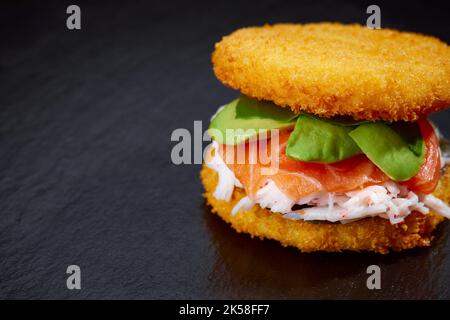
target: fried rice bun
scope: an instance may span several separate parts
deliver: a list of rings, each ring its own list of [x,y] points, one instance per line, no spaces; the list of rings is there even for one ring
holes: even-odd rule
[[[201,179],[205,189],[204,196],[207,202],[212,208],[212,212],[217,214],[237,231],[247,233],[254,237],[278,240],[284,246],[293,246],[304,252],[319,251],[339,252],[344,250],[359,251],[372,251],[384,254],[390,251],[399,251],[416,247],[430,246],[433,237],[432,232],[445,218],[432,212],[426,215],[414,212],[406,218],[404,222],[393,225],[386,219],[378,217],[366,218],[346,224],[336,223],[319,223],[297,220],[284,219],[281,215],[262,208],[258,205],[247,211],[240,211],[235,216],[231,214],[232,209],[241,198],[245,196],[245,191],[240,188],[235,188],[230,202],[218,200],[213,196],[218,180],[218,174],[204,164],[201,173]],[[450,201],[450,168],[447,168],[440,180],[437,188],[433,194],[447,203]]]
[[[323,117],[342,116],[350,116],[356,119],[396,121],[400,120],[413,121],[432,112],[440,111],[450,103],[450,46],[433,37],[388,29],[372,30],[360,25],[345,25],[337,23],[317,23],[313,24],[280,24],[239,29],[216,44],[212,59],[216,76],[224,84],[254,98],[271,101],[282,107],[289,107],[296,112],[303,111]]]

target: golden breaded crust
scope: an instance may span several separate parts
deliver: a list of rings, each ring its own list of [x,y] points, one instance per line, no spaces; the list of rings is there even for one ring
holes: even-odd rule
[[[432,238],[432,232],[435,228],[445,218],[433,213],[426,214],[414,213],[407,217],[403,223],[391,225],[389,221],[378,217],[372,218],[367,218],[354,222],[346,224],[314,223],[303,221],[297,221],[285,219],[279,214],[273,213],[256,205],[251,210],[243,212],[241,211],[234,216],[231,215],[231,210],[240,199],[246,195],[243,189],[236,188],[229,202],[215,199],[213,195],[217,182],[217,173],[204,165],[201,172],[201,179],[206,190],[204,196],[208,204],[212,207],[212,211],[218,214],[222,219],[231,224],[233,228],[239,232],[249,233],[253,237],[265,238],[277,240],[284,246],[293,246],[305,252],[318,251],[340,251],[344,250],[361,251],[373,251],[385,254],[391,250],[396,251],[430,245]],[[450,170],[447,171],[434,194],[446,202],[450,202]]]
[[[239,29],[216,44],[212,58],[215,75],[224,84],[238,90],[247,95],[258,99],[272,101],[278,105],[290,107],[294,111],[303,111],[316,114],[323,117],[342,116],[351,116],[357,119],[378,120],[400,120],[413,121],[424,115],[446,108],[450,103],[450,46],[433,37],[387,29],[372,30],[360,25],[344,25],[336,23],[318,23],[316,24],[279,24]]]

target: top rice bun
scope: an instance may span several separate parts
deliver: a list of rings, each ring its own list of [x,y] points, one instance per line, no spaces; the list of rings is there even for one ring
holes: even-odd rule
[[[344,25],[336,23],[318,23],[316,24],[279,24],[239,29],[217,43],[212,57],[215,74],[222,83],[254,98],[271,101],[280,106],[289,107],[296,112],[303,111],[324,117],[341,116],[350,116],[356,119],[398,121],[396,120],[415,121],[420,117],[446,108],[450,101],[450,47],[437,39],[429,36],[386,29],[372,30],[360,25]]]

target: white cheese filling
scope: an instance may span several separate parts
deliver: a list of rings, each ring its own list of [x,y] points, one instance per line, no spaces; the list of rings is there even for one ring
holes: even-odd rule
[[[284,218],[295,220],[323,220],[335,222],[347,223],[367,217],[373,217],[377,216],[390,220],[391,224],[401,223],[414,210],[426,215],[430,209],[450,220],[450,209],[447,204],[432,195],[425,195],[417,194],[392,181],[377,185],[369,186],[360,190],[342,193],[333,193],[322,191],[304,197],[298,200],[293,199],[282,192],[272,180],[268,179],[264,187],[257,191],[255,199],[246,196],[237,203],[232,210],[233,216],[241,210],[245,211],[250,209],[256,204],[263,208],[269,209],[273,212],[282,214]],[[216,199],[230,201],[235,186],[242,189],[242,185],[225,163],[217,151],[205,161],[207,166],[218,173],[218,184],[213,195]],[[292,211],[293,205],[305,205],[309,207],[298,210]],[[216,150],[218,146],[215,140],[209,147]]]

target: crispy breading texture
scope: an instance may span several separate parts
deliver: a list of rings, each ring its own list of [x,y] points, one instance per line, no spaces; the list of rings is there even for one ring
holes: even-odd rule
[[[213,195],[218,180],[216,172],[208,168],[204,165],[201,171],[201,179],[206,191],[204,195],[213,212],[218,214],[222,219],[231,224],[233,228],[239,232],[249,233],[253,237],[265,238],[277,240],[284,246],[293,246],[304,252],[321,251],[337,252],[345,250],[360,251],[373,251],[384,254],[390,250],[397,251],[416,247],[429,246],[433,237],[432,232],[435,228],[445,218],[433,213],[425,215],[416,212],[407,217],[403,223],[391,225],[389,221],[378,217],[372,218],[367,218],[347,224],[315,223],[304,221],[296,221],[282,218],[280,214],[275,214],[256,205],[251,210],[231,215],[231,210],[240,199],[245,196],[245,191],[236,187],[230,202],[223,201],[215,199]],[[450,170],[447,170],[434,194],[446,202],[450,202]]]
[[[254,98],[272,101],[280,106],[289,107],[296,112],[303,111],[324,117],[341,116],[350,116],[356,119],[379,120],[398,120],[413,121],[424,115],[444,109],[450,104],[450,46],[433,37],[387,29],[371,30],[360,25],[346,25],[335,23],[316,23],[314,24],[279,24],[239,29],[216,44],[212,58],[215,74],[222,83]]]

